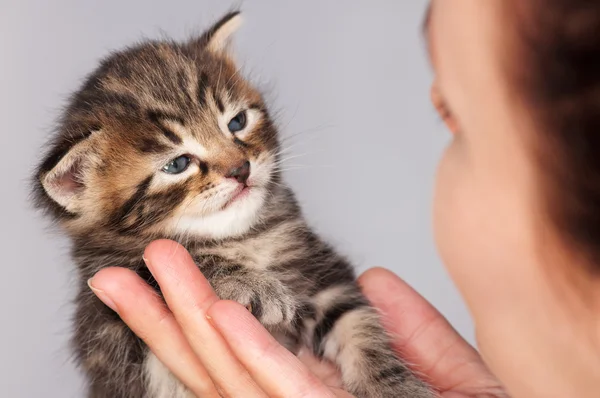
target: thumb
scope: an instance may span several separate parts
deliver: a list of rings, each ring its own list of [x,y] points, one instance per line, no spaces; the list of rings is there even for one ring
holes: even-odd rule
[[[425,379],[441,392],[463,392],[467,394],[488,392],[492,394],[502,391],[498,382],[487,369],[476,350],[465,341],[436,309],[405,282],[391,272],[381,268],[374,268],[364,273],[359,280],[365,294],[372,304],[381,311],[385,328],[392,334],[394,347],[406,361],[413,366],[415,371],[423,375]]]

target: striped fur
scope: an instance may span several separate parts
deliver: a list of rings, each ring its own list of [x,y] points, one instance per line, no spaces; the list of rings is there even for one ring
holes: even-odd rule
[[[302,345],[311,347],[315,354],[338,365],[347,389],[358,397],[433,397],[433,393],[397,358],[374,310],[360,292],[351,265],[307,226],[293,194],[280,179],[278,135],[260,94],[241,77],[226,51],[226,41],[238,22],[237,12],[224,17],[202,37],[187,43],[146,42],[110,55],[73,96],[60,121],[59,129],[34,181],[36,202],[73,238],[73,258],[78,266],[80,279],[73,341],[76,358],[89,379],[89,396],[100,398],[182,398],[191,396],[113,312],[104,306],[88,289],[85,281],[106,266],[130,267],[161,293],[142,260],[143,249],[155,238],[170,238],[185,245],[220,297],[251,306],[255,316],[294,352]],[[166,163],[182,154],[192,159],[189,167],[179,175],[170,175],[161,170]],[[247,127],[232,135],[227,124],[239,111],[246,111]],[[237,165],[250,162],[250,176],[246,182],[226,177]]]

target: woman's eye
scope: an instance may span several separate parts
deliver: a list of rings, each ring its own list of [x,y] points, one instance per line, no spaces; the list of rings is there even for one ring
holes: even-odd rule
[[[179,174],[186,170],[190,164],[191,160],[188,156],[180,156],[167,163],[162,169],[162,171],[169,174]]]
[[[241,111],[243,112],[240,112],[234,117],[229,121],[228,126],[229,131],[234,134],[242,130],[246,127],[247,121],[246,111]]]

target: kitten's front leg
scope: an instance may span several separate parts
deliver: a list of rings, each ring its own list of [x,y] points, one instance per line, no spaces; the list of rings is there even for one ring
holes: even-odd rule
[[[133,398],[145,398],[149,396],[146,383],[147,379],[145,364],[145,359],[149,351],[141,341],[114,312],[103,304],[82,280],[77,299],[74,334],[72,341],[76,361],[87,377],[89,384],[87,398],[112,398],[116,397]]]
[[[201,266],[202,271],[209,281],[216,293],[221,299],[235,301],[249,308],[254,316],[265,326],[289,326],[294,322],[298,307],[298,301],[291,290],[278,278],[276,273],[266,270],[256,270],[237,265],[217,264],[212,264],[208,266]]]
[[[355,285],[349,286],[335,286],[324,290],[315,297],[316,307],[318,312],[317,321],[310,329],[313,349],[317,356],[328,359],[337,365],[341,372],[344,388],[358,398],[433,398],[438,396],[434,391],[412,373],[403,361],[396,356],[391,345],[391,340],[381,325],[379,316]]]

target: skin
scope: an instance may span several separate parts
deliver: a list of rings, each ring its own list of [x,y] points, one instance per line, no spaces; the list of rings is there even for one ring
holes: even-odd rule
[[[436,75],[433,91],[434,102],[439,108],[441,102],[449,111],[446,120],[455,134],[440,163],[434,213],[437,246],[444,262],[467,303],[475,322],[479,349],[490,368],[502,381],[513,397],[595,397],[600,380],[599,312],[598,279],[585,275],[585,267],[552,230],[547,218],[539,209],[542,200],[538,165],[534,159],[532,145],[540,132],[532,130],[526,109],[512,90],[504,58],[513,51],[511,38],[506,32],[511,4],[505,0],[442,0],[433,2],[429,30],[431,56]],[[569,279],[564,278],[566,269],[571,274]],[[575,285],[574,280],[586,280]]]
[[[431,97],[454,136],[440,163],[434,209],[436,240],[441,257],[469,307],[475,323],[480,354],[470,347],[437,311],[399,278],[384,269],[372,269],[359,278],[367,297],[383,312],[387,328],[396,335],[395,348],[445,397],[506,397],[502,384],[513,398],[596,397],[600,378],[600,281],[585,274],[585,267],[553,230],[542,212],[537,164],[533,160],[530,138],[540,133],[532,129],[526,109],[513,92],[503,64],[512,47],[506,33],[509,3],[505,0],[434,0],[432,4],[428,35],[432,62],[436,74]],[[100,299],[117,311],[126,323],[149,345],[154,352],[196,395],[240,397],[344,397],[334,371],[306,356],[301,356],[302,362],[279,346],[243,306],[219,300],[184,249],[172,242],[158,241],[149,246],[145,255],[148,266],[164,291],[168,309],[136,275],[124,269],[103,269],[89,282]]]

